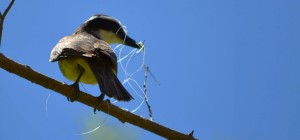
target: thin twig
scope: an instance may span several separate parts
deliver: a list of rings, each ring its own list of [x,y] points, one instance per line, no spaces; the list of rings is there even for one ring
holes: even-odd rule
[[[111,104],[106,101],[102,101],[100,105],[99,105],[97,109],[102,111],[118,119],[122,122],[127,122],[144,129],[148,131],[156,134],[170,140],[196,140],[192,135],[186,134],[181,133],[164,126],[152,121],[146,119],[137,115],[131,113],[131,112],[121,109],[115,105]],[[15,74],[32,82],[59,93],[64,96],[71,98],[78,96],[78,94],[74,88],[56,80],[46,76],[33,70],[28,66],[17,63],[10,59],[6,57],[0,52],[0,67],[7,71]],[[82,103],[93,108],[99,104],[99,100],[95,97],[89,94],[80,91],[80,95],[77,101]]]
[[[152,77],[154,80],[158,85],[158,86],[162,85],[160,83],[154,75],[155,74],[151,74],[153,73],[151,72],[149,67],[147,65],[147,69],[149,73]]]
[[[1,47],[2,38],[2,34],[4,22],[6,16],[14,3],[15,0],[11,0],[10,4],[8,6],[2,15],[1,11],[0,14],[0,45]]]
[[[10,4],[9,5],[6,9],[2,16],[3,18],[4,19],[7,14],[14,3],[15,0],[11,0]]]
[[[147,74],[149,70],[148,66],[144,65],[144,99],[146,103],[148,109],[150,120],[153,121],[153,116],[152,112],[151,107],[149,104],[147,94]]]

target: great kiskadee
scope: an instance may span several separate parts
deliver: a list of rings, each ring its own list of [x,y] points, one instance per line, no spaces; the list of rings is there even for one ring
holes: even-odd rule
[[[75,81],[73,85],[79,92],[79,87],[78,83],[80,82],[88,84],[98,84],[102,94],[98,97],[100,101],[104,99],[104,95],[114,98],[121,101],[128,101],[134,99],[123,86],[121,82],[117,79],[117,57],[112,49],[109,44],[117,43],[126,45],[130,46],[134,48],[140,49],[143,45],[138,43],[127,35],[126,31],[118,20],[109,16],[97,14],[91,17],[86,21],[78,28],[75,31],[72,36],[67,36],[62,38],[53,49],[50,56],[50,62],[58,61],[60,69],[64,76],[70,80]]]

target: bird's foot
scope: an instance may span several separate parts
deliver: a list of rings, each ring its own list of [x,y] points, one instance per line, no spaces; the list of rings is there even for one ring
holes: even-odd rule
[[[101,93],[101,95],[97,97],[95,98],[97,98],[99,102],[94,108],[94,114],[96,114],[97,109],[100,105],[102,102],[104,98],[105,94]]]
[[[68,98],[67,97],[68,101],[73,102],[78,99],[80,95],[79,92],[80,92],[79,87],[79,83],[77,82],[75,82],[69,86],[73,87],[75,90],[76,96],[73,98]]]

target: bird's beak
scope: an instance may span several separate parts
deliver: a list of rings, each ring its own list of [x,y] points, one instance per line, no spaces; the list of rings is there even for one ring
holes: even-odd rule
[[[121,39],[123,41],[119,43],[135,48],[140,49],[144,46],[142,44],[137,42],[129,36],[127,35],[126,34],[124,31],[120,31],[116,33],[117,37]]]
[[[124,43],[124,45],[130,46],[134,48],[140,49],[144,46],[142,45],[144,44],[136,42],[135,40],[128,36],[126,36]]]

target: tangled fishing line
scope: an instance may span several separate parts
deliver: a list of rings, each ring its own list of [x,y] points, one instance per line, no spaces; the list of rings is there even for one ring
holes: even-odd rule
[[[131,91],[133,91],[141,101],[140,102],[138,106],[133,109],[128,111],[133,113],[137,111],[145,102],[146,104],[148,109],[150,120],[153,120],[153,116],[152,113],[151,108],[148,102],[147,91],[147,75],[150,71],[148,66],[146,66],[145,61],[146,49],[143,43],[145,42],[140,42],[140,45],[143,46],[141,49],[133,49],[126,47],[124,47],[126,46],[121,44],[114,47],[113,51],[117,54],[118,60],[118,64],[120,69],[118,73],[121,73],[122,76],[124,76],[124,80],[122,80],[122,84],[124,85],[128,85],[129,86]],[[102,123],[93,129],[89,131],[82,133],[78,134],[80,135],[84,135],[89,134],[96,131],[98,129],[103,125],[103,121]],[[144,70],[144,82],[142,83],[135,79],[138,74],[142,75]],[[111,103],[115,104],[115,103],[119,101],[112,99]],[[121,79],[123,78],[118,78]],[[106,117],[105,120],[107,119]]]

